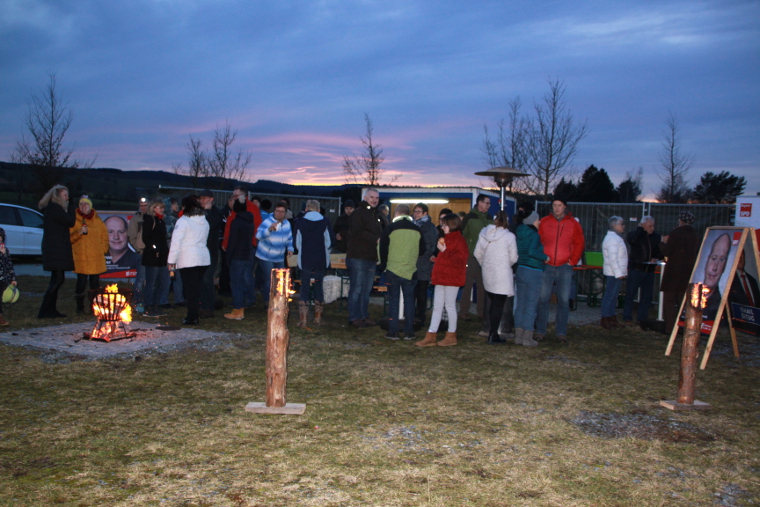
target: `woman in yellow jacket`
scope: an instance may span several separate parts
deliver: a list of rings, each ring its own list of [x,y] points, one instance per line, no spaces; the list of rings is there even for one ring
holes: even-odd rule
[[[79,206],[76,211],[76,223],[70,230],[70,236],[77,279],[75,294],[77,309],[77,314],[83,314],[85,310],[85,291],[88,280],[90,288],[87,311],[91,311],[91,301],[100,289],[99,276],[106,271],[105,256],[109,249],[109,241],[107,229],[100,217],[92,207],[92,201],[84,194],[80,199]]]

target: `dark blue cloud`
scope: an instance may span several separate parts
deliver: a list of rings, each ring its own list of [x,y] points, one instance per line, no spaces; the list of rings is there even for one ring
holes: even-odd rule
[[[376,140],[385,147],[387,169],[404,173],[401,183],[424,183],[437,174],[448,183],[478,184],[472,173],[483,168],[481,150],[484,123],[493,126],[506,115],[508,102],[519,95],[527,113],[546,90],[548,79],[561,78],[567,86],[567,104],[578,121],[588,121],[589,135],[582,143],[574,164],[579,170],[592,163],[607,170],[619,182],[627,171],[643,166],[648,180],[655,180],[661,133],[669,110],[680,118],[684,147],[695,154],[692,180],[707,170],[729,170],[752,181],[747,191],[760,191],[760,176],[755,175],[760,127],[758,80],[760,48],[760,5],[755,1],[600,2],[406,1],[291,1],[273,2],[162,0],[128,2],[0,0],[0,90],[0,160],[6,157],[20,133],[25,99],[45,85],[47,71],[57,72],[59,91],[76,113],[70,136],[80,150],[98,154],[99,164],[127,169],[166,169],[186,159],[185,146],[189,133],[208,140],[214,128],[228,120],[239,132],[239,147],[254,152],[255,177],[302,180],[311,176],[340,179],[340,157],[359,151],[365,111],[374,119]]]

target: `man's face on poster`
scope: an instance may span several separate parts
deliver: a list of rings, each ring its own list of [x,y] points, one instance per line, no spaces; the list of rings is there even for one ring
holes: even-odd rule
[[[724,234],[717,238],[713,244],[705,265],[704,284],[711,288],[716,288],[724,271],[731,245],[731,241],[728,235]]]
[[[116,215],[105,220],[105,224],[108,231],[110,256],[115,260],[121,257],[128,247],[127,228],[125,221]]]

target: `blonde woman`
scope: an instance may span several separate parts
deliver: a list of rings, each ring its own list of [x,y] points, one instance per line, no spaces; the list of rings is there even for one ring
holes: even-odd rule
[[[65,272],[75,268],[69,234],[69,229],[75,225],[75,217],[67,212],[69,201],[69,192],[66,186],[56,185],[47,192],[39,202],[39,208],[43,213],[43,231],[42,248],[43,270],[51,272],[50,282],[45,294],[37,318],[65,318],[65,315],[56,310],[58,293],[65,279]]]
[[[145,266],[145,275],[146,285],[144,290],[143,299],[145,307],[145,316],[157,317],[164,315],[158,308],[159,299],[165,287],[169,282],[169,273],[166,268],[169,251],[166,224],[164,220],[165,204],[161,199],[151,201],[143,222],[142,239],[145,246],[142,255],[142,266]]]

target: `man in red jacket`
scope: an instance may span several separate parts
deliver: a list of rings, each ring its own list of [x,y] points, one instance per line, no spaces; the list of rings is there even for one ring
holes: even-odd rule
[[[534,339],[539,340],[545,336],[548,323],[548,306],[554,286],[556,283],[557,305],[555,321],[557,339],[562,342],[567,342],[567,323],[569,315],[569,302],[571,290],[573,267],[578,264],[584,251],[585,241],[582,229],[579,223],[567,210],[567,203],[565,199],[560,197],[555,197],[552,201],[552,213],[541,220],[538,230],[545,253],[548,257],[543,275],[543,279],[536,320],[536,333]]]

